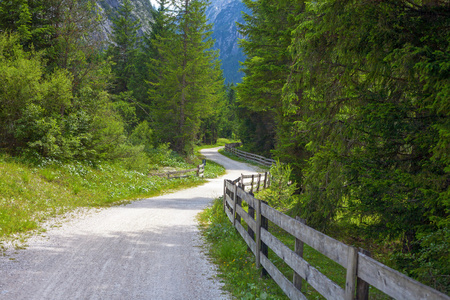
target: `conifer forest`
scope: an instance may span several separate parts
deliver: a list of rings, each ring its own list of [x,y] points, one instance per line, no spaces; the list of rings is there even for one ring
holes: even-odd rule
[[[226,84],[210,24],[205,13],[210,3],[205,0],[158,0],[149,20],[138,20],[132,12],[136,8],[132,0],[123,0],[111,16],[112,24],[107,40],[98,35],[105,18],[96,0],[0,0],[0,153],[33,163],[45,160],[68,162],[119,161],[141,165],[159,149],[170,149],[185,157],[193,156],[196,144],[215,144],[218,138],[240,139],[246,151],[270,157],[291,166],[290,180],[296,183],[294,194],[282,209],[307,220],[308,225],[345,241],[384,254],[385,262],[407,275],[448,294],[450,289],[450,0],[324,0],[314,1],[292,0],[242,0],[247,10],[242,13],[242,22],[238,23],[239,45],[246,57],[241,63],[242,81]]]

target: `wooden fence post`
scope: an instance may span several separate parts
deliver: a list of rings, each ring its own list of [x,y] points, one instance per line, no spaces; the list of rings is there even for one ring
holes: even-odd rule
[[[259,192],[260,188],[261,177],[261,173],[259,173],[258,176],[257,188],[257,192]]]
[[[236,206],[237,198],[236,194],[237,190],[237,187],[238,186],[234,185],[233,202],[233,213],[232,211],[233,217],[233,226],[235,226],[236,220]]]
[[[355,247],[349,246],[348,249],[347,262],[347,266],[346,283],[344,293],[344,299],[347,300],[353,300],[355,296],[356,285],[357,269],[358,252]]]
[[[269,228],[269,223],[268,219],[261,214],[261,228],[263,228],[267,230],[268,232]],[[261,241],[261,253],[268,258],[268,247],[265,243]],[[268,275],[268,274],[267,270],[263,268],[261,272],[261,277],[267,277]],[[261,200],[262,203],[267,204],[267,202]]]
[[[249,216],[253,219],[255,219],[255,208],[248,204],[248,212]],[[249,235],[252,239],[253,240],[255,240],[255,234],[253,230],[250,226],[251,225],[247,224],[247,231]],[[248,250],[251,251],[250,247],[248,247]],[[251,192],[250,195],[254,196]]]
[[[267,178],[268,172],[265,172],[264,181],[264,189],[268,188],[267,187]]]
[[[260,266],[260,259],[261,239],[261,202],[259,199],[255,199],[256,203],[256,230],[255,237],[256,247],[255,251],[256,267],[259,268]]]
[[[254,174],[252,174],[251,188],[250,193],[253,194],[254,179]]]
[[[227,181],[228,180],[224,179],[224,184],[223,199],[223,207],[225,213],[226,211],[226,193],[227,187],[226,183]]]
[[[357,282],[356,299],[359,300],[368,300],[369,298],[369,287],[370,285],[366,282],[358,277],[357,278]],[[371,257],[371,253],[365,249],[359,248],[359,252],[367,256]]]
[[[236,201],[236,205],[238,205],[242,207],[242,201],[241,197],[238,196],[237,193],[238,186],[236,184],[235,186],[235,192],[236,196],[235,197]],[[237,215],[237,210],[236,212],[236,221],[239,223],[241,223],[241,217],[238,213]]]
[[[296,238],[295,241],[295,252],[299,257],[303,258],[303,246],[304,246],[302,241]],[[301,291],[302,283],[302,277],[295,272],[294,271],[293,279],[293,283],[296,288],[300,291]],[[298,216],[296,216],[296,220],[302,223],[302,224],[306,224],[306,220],[302,219]]]

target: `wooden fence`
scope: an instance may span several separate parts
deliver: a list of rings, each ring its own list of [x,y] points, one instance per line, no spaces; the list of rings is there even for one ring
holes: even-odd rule
[[[234,143],[232,144],[226,144],[225,147],[225,151],[229,152],[237,156],[248,160],[253,161],[266,166],[272,166],[272,164],[276,163],[276,161],[262,156],[239,150],[235,148],[237,146],[241,144],[237,143]]]
[[[263,266],[263,271],[268,273],[290,299],[308,299],[300,292],[302,279],[327,299],[368,299],[369,285],[373,286],[395,299],[414,300],[423,299],[450,300],[448,296],[418,282],[380,263],[354,248],[338,241],[306,225],[300,220],[291,218],[269,206],[264,202],[255,198],[239,185],[240,179],[234,181],[224,180],[224,209],[228,217],[245,241],[255,256],[257,267]],[[307,244],[334,261],[346,268],[346,281],[344,289],[328,278],[302,258],[303,243]],[[270,233],[268,226],[269,220],[297,239],[294,252],[287,246]],[[292,281],[286,278],[268,258],[268,247],[293,269],[294,277]],[[242,200],[248,204],[248,213],[242,207]],[[246,230],[241,223],[242,218],[248,226]]]
[[[180,178],[184,178],[195,175],[199,177],[204,177],[204,171],[206,163],[207,162],[203,162],[203,163],[197,166],[197,168],[190,169],[186,170],[174,171],[163,172],[165,173],[150,174],[150,176],[153,176],[166,177],[169,179]]]
[[[269,187],[270,185],[270,172],[263,172],[265,173],[261,173],[248,175],[241,174],[241,178],[240,176],[236,181],[233,181],[240,186],[243,190],[247,190],[252,194],[261,190]]]

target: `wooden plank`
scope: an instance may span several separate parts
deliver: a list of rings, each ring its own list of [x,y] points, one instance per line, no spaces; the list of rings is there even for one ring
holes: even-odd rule
[[[247,224],[248,225],[249,225],[251,229],[256,230],[256,222],[241,206],[237,206],[236,208],[236,212],[242,217]]]
[[[256,244],[254,240],[250,237],[245,229],[240,223],[236,223],[236,225],[235,227],[242,237],[250,249],[253,253],[254,254],[256,254]]]
[[[223,195],[223,208],[225,212],[226,208],[226,198],[227,194],[226,193],[227,190],[226,185],[227,181],[228,180],[224,179]]]
[[[369,298],[369,291],[370,285],[366,282],[360,278],[358,276],[357,281],[357,283],[356,300],[368,300]],[[368,251],[364,249],[360,248],[359,251],[361,253],[369,257],[371,257],[371,253]]]
[[[236,189],[237,191],[237,186],[234,186],[233,195],[233,226],[237,225],[236,224],[236,212],[237,200]]]
[[[348,251],[346,280],[345,288],[345,292],[344,299],[347,300],[353,300],[353,299],[355,295],[356,287],[357,267],[358,253],[355,247],[349,247]]]
[[[260,230],[262,231],[263,229],[267,231],[268,233],[269,229],[269,220],[261,214],[261,225]],[[260,250],[261,256],[265,256],[267,259],[269,256],[269,249],[267,245],[261,240],[261,248]],[[261,273],[261,277],[264,277],[268,275],[267,270],[264,268],[262,268]],[[267,205],[267,202],[260,200],[260,205]]]
[[[226,182],[226,186],[227,190],[231,190],[232,191],[234,190],[234,186],[235,186],[231,181],[227,180]]]
[[[255,207],[256,200],[253,196],[248,193],[245,192],[242,188],[238,188],[237,193],[238,196],[243,200],[250,206]]]
[[[229,203],[227,204],[231,207],[230,208],[234,207],[234,203],[233,200],[229,195],[225,194],[225,199],[226,203]]]
[[[173,175],[180,174],[184,174],[190,172],[195,172],[198,170],[196,169],[190,169],[188,170],[173,171],[169,171],[168,174]]]
[[[298,274],[316,290],[327,299],[343,299],[344,295],[344,290],[338,285],[332,281],[319,271],[299,256],[266,230],[261,229],[261,240],[265,243]]]
[[[294,251],[300,258],[303,258],[304,243],[300,240],[297,238],[295,238],[295,242]],[[300,290],[301,290],[302,286],[302,278],[298,273],[294,271],[293,278],[293,283],[296,288]],[[299,218],[301,217],[296,216],[296,220],[302,223],[302,224],[306,224],[306,220]]]
[[[231,223],[232,221],[233,223],[233,214],[227,209],[226,208],[225,212],[228,217]]]
[[[253,207],[249,205],[248,208],[248,214],[250,218],[254,223],[255,226],[252,227],[248,222],[247,225],[247,231],[250,237],[254,240],[255,240],[255,234],[256,224],[255,215],[255,211],[254,207]]]
[[[280,287],[283,291],[290,299],[294,299],[307,300],[307,298],[298,290],[295,287],[276,267],[268,258],[262,255],[261,258],[261,264],[267,271],[272,278]]]
[[[347,255],[349,246],[346,245],[308,226],[303,224],[296,220],[274,209],[266,204],[262,203],[261,206],[261,213],[271,221],[292,235],[328,257],[346,268],[347,266]]]
[[[256,201],[255,209],[256,217],[256,224],[255,239],[256,247],[255,252],[256,267],[259,268],[260,266],[260,256],[261,240],[260,236],[261,232],[261,212],[260,214],[261,208],[261,201],[257,200]]]
[[[358,253],[358,264],[357,273],[360,278],[393,298],[400,300],[417,300],[421,299],[446,300],[450,300],[450,297],[419,282],[414,280],[399,272],[388,267],[362,253]]]

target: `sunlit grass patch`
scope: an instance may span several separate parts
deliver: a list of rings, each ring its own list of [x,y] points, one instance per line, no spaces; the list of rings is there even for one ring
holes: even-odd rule
[[[48,162],[38,165],[28,165],[18,160],[1,156],[0,161],[0,239],[39,228],[40,223],[50,218],[81,207],[102,207],[125,203],[138,199],[146,198],[173,191],[202,184],[206,181],[196,176],[179,179],[170,179],[154,176],[150,176],[146,173],[129,169],[118,163],[99,163],[93,164],[76,162],[72,163]],[[224,168],[212,162],[208,162],[205,171],[205,177],[212,178],[224,172]],[[181,168],[193,168],[194,166],[183,162],[181,158],[172,155],[166,158],[166,163]]]

